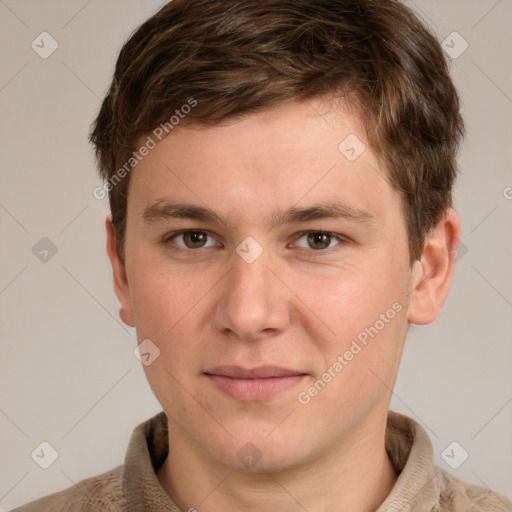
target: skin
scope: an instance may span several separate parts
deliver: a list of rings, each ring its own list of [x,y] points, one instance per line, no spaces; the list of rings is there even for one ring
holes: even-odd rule
[[[161,484],[184,512],[193,506],[200,512],[224,510],[268,511],[329,510],[374,511],[392,490],[397,477],[384,448],[386,416],[409,323],[426,324],[436,319],[450,286],[459,231],[458,217],[451,208],[426,239],[422,258],[410,266],[406,230],[400,197],[383,177],[387,174],[369,148],[359,118],[341,105],[319,99],[305,103],[295,102],[215,126],[179,125],[135,167],[130,178],[124,264],[117,256],[115,230],[107,218],[107,247],[113,270],[115,291],[121,304],[120,315],[126,324],[136,327],[138,342],[148,338],[162,351],[152,364],[144,367],[151,388],[169,418],[170,454],[157,474]],[[204,372],[218,365],[237,365],[248,369],[272,364],[306,374],[297,384],[265,400],[238,400],[218,389]],[[339,202],[370,214],[372,221],[327,218],[279,225],[269,230],[266,220],[270,212]],[[298,393],[306,391],[350,348],[352,341],[397,302],[402,308],[306,405],[299,402]],[[213,209],[228,222],[168,218],[144,219],[143,212],[159,201],[177,201]],[[352,163],[339,151],[338,144],[353,133],[366,145],[366,150]],[[247,236],[253,237],[264,250],[256,260],[248,264],[235,250]],[[178,230],[202,231],[208,234],[204,247],[190,250],[190,238],[170,237]],[[340,235],[324,245],[308,243],[307,233],[320,231]],[[255,456],[254,463],[241,460],[239,453],[244,446]]]

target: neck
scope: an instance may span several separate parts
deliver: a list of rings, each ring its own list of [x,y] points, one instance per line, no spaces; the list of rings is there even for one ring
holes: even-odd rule
[[[338,446],[334,447],[327,453],[307,463],[288,470],[274,473],[253,473],[239,472],[220,464],[191,443],[179,429],[169,429],[169,455],[157,475],[163,488],[183,511],[196,510],[201,512],[234,511],[262,512],[272,510],[291,512],[310,510],[320,511],[349,510],[355,512],[374,512],[392,490],[397,478],[396,473],[387,455],[384,443],[385,419],[377,436],[375,430],[362,427]]]

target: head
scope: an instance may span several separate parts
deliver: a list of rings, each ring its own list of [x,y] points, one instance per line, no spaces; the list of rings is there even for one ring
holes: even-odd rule
[[[109,196],[112,218],[107,220],[108,249],[123,320],[136,328],[139,342],[149,338],[161,355],[145,368],[151,386],[177,433],[213,460],[238,469],[292,467],[300,461],[311,460],[359,432],[383,423],[409,323],[433,322],[448,292],[459,227],[452,205],[452,188],[456,172],[456,154],[463,131],[458,99],[440,45],[409,9],[394,0],[287,1],[174,0],[145,22],[125,44],[118,59],[112,84],[90,135]],[[299,375],[278,381],[287,388],[278,392],[234,387],[217,375],[227,365],[251,370],[271,365],[287,369]],[[258,447],[258,463],[248,468],[239,452],[248,446]]]

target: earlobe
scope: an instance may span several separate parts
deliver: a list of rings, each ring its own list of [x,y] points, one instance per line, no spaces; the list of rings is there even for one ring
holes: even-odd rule
[[[408,320],[415,324],[427,324],[433,322],[438,316],[449,291],[455,264],[455,256],[460,233],[460,224],[458,216],[454,210],[450,208],[439,223],[426,237],[421,259],[417,261],[413,267],[413,275],[408,312]]]
[[[107,239],[107,253],[112,265],[114,290],[121,305],[119,315],[122,321],[131,327],[135,327],[133,311],[129,291],[129,286],[124,263],[120,259],[117,249],[117,240],[115,228],[109,216],[105,220]]]

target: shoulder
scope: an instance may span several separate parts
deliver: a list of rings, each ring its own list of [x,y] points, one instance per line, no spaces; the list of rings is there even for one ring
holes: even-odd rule
[[[471,484],[464,481],[450,474],[439,468],[435,468],[439,471],[439,477],[441,488],[439,499],[439,512],[453,512],[457,511],[474,512],[512,512],[512,500],[485,487]]]
[[[10,512],[53,512],[61,510],[70,512],[95,511],[101,510],[106,512],[123,511],[127,509],[122,489],[122,474],[123,466],[121,465],[102,474],[81,481],[69,488],[44,497],[21,506]]]

